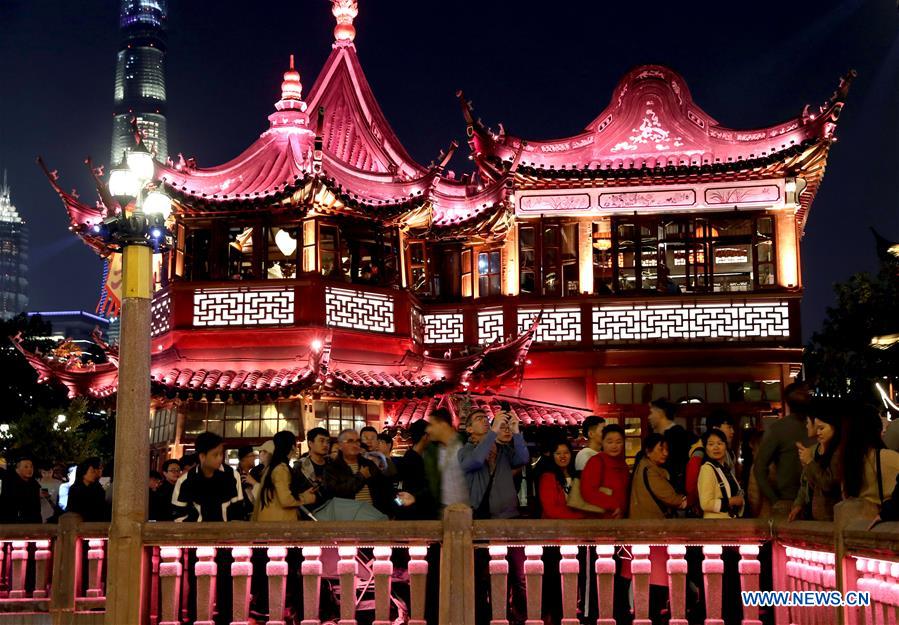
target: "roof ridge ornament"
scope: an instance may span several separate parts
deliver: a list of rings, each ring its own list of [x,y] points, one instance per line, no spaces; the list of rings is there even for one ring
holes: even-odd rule
[[[271,129],[279,128],[308,130],[307,104],[302,97],[302,86],[300,74],[295,65],[295,57],[291,53],[288,70],[284,72],[281,87],[281,98],[275,105],[276,112],[269,116]]]
[[[355,37],[356,30],[352,22],[358,14],[358,4],[357,0],[332,0],[332,12],[337,22],[334,31],[335,42],[339,45],[351,45]]]

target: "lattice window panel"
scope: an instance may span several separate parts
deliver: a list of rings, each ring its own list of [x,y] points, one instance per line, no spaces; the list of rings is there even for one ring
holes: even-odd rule
[[[169,292],[163,292],[151,302],[151,319],[150,323],[151,337],[156,337],[168,332],[171,328],[171,301]]]
[[[460,312],[455,312],[451,313],[436,313],[423,315],[424,327],[424,342],[427,344],[458,344],[464,342],[464,315]]]
[[[594,341],[611,342],[629,342],[646,340],[661,341],[696,340],[705,341],[739,339],[760,339],[787,338],[790,334],[788,305],[784,302],[760,302],[754,303],[734,302],[718,304],[707,304],[608,306],[595,306],[592,313],[592,332]]]
[[[535,333],[534,341],[539,343],[548,342],[578,342],[582,339],[581,324],[581,313],[580,308],[574,307],[543,308],[540,323]],[[541,312],[540,308],[530,308],[528,309],[519,309],[517,314],[519,334],[529,329],[534,320]]]
[[[198,289],[194,292],[193,303],[193,325],[198,327],[211,326],[283,325],[294,324],[294,290],[290,288],[247,288],[218,288]]]
[[[394,302],[392,296],[371,292],[331,287],[326,287],[325,299],[326,311],[326,322],[328,326],[341,327],[373,332],[390,333],[395,333]]]
[[[497,310],[493,311],[487,310],[478,311],[477,319],[478,327],[478,340],[481,345],[489,344],[503,337],[504,333],[504,319],[502,310]]]

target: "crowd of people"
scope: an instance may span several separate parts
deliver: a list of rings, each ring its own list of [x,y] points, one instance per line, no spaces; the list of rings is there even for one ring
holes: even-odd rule
[[[474,409],[457,430],[451,412],[439,407],[406,429],[404,454],[394,454],[394,437],[371,427],[341,430],[335,439],[322,427],[307,431],[303,455],[295,433],[283,430],[259,447],[239,447],[234,468],[226,460],[224,439],[208,431],[196,437],[194,452],[178,460],[170,459],[149,474],[149,518],[153,521],[199,522],[370,519],[439,519],[447,505],[468,504],[475,519],[512,519],[525,516],[553,519],[656,519],[683,518],[730,519],[751,516],[832,521],[836,504],[847,497],[867,501],[883,520],[899,520],[899,452],[885,447],[881,416],[870,407],[810,399],[804,386],[793,385],[784,390],[788,413],[761,432],[739,429],[726,411],[716,411],[707,416],[700,436],[675,422],[676,406],[661,398],[647,406],[650,431],[642,440],[636,458],[629,458],[626,431],[596,415],[584,419],[578,451],[560,428],[542,428],[529,446],[514,412],[504,404],[491,421],[483,410]],[[3,475],[0,490],[0,523],[52,523],[62,511],[75,512],[90,521],[109,520],[109,490],[100,459],[91,458],[78,465],[71,479],[25,454]],[[525,621],[526,603],[523,548],[509,547],[509,619],[516,625]],[[595,579],[585,573],[580,581],[579,610],[588,615],[596,600]],[[666,600],[664,566],[654,566],[660,577],[651,579],[651,600],[657,612]],[[560,600],[551,599],[559,583],[548,573],[544,605],[550,620],[558,623]],[[477,602],[479,622],[490,621],[489,584],[476,584],[484,599]],[[489,557],[479,553],[475,559],[476,576],[488,576]],[[625,588],[629,573],[626,559],[620,559],[617,578]],[[654,547],[649,558],[664,563],[665,553]],[[627,590],[616,604],[627,605]],[[591,570],[589,560],[581,568]]]

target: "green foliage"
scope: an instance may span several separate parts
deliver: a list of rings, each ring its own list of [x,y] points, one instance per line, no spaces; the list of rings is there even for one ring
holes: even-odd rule
[[[83,399],[72,400],[66,411],[42,407],[26,414],[9,424],[9,431],[0,440],[0,450],[5,457],[15,457],[18,453],[26,451],[32,454],[38,461],[76,463],[95,455],[102,455],[106,452],[104,440],[109,437],[108,433],[109,427],[102,424],[104,419],[87,419],[88,402]]]
[[[884,378],[899,379],[899,345],[886,350],[873,347],[871,341],[873,337],[899,332],[899,266],[889,261],[884,263],[877,275],[858,273],[834,287],[836,299],[835,305],[828,308],[826,319],[821,330],[813,335],[805,353],[806,376],[821,392],[839,396],[876,401],[874,383]]]

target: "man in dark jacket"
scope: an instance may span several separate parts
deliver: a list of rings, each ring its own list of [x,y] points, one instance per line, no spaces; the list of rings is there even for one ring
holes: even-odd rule
[[[337,458],[326,467],[324,474],[324,487],[331,496],[370,503],[384,514],[392,516],[398,506],[394,501],[395,495],[404,507],[414,503],[414,497],[406,492],[395,493],[390,481],[378,468],[374,463],[363,457],[359,434],[355,430],[347,429],[338,434],[339,452]]]
[[[34,459],[27,455],[23,455],[18,460],[13,471],[7,471],[0,485],[0,523],[42,523],[41,506],[41,490],[39,482],[34,478]]]
[[[692,442],[691,437],[687,432],[684,427],[674,422],[676,406],[664,399],[658,399],[650,402],[648,421],[654,432],[662,435],[667,443],[669,452],[668,459],[664,467],[669,473],[671,483],[678,492],[685,492],[686,467],[689,459],[689,453]]]
[[[307,432],[308,453],[302,456],[293,466],[291,470],[291,493],[298,499],[300,493],[304,492],[311,488],[315,488],[316,503],[306,507],[311,511],[323,505],[333,496],[324,486],[324,479],[325,473],[332,460],[329,455],[330,447],[330,435],[324,428],[318,427],[312,429]],[[299,509],[298,514],[300,519],[306,518],[305,513]]]
[[[239,475],[229,466],[223,465],[224,453],[223,443],[221,437],[211,432],[203,432],[196,438],[196,450],[200,463],[192,470],[182,475],[176,483],[172,497],[175,521],[184,522],[208,522],[236,520],[240,518],[240,505],[243,499],[243,494]]]

